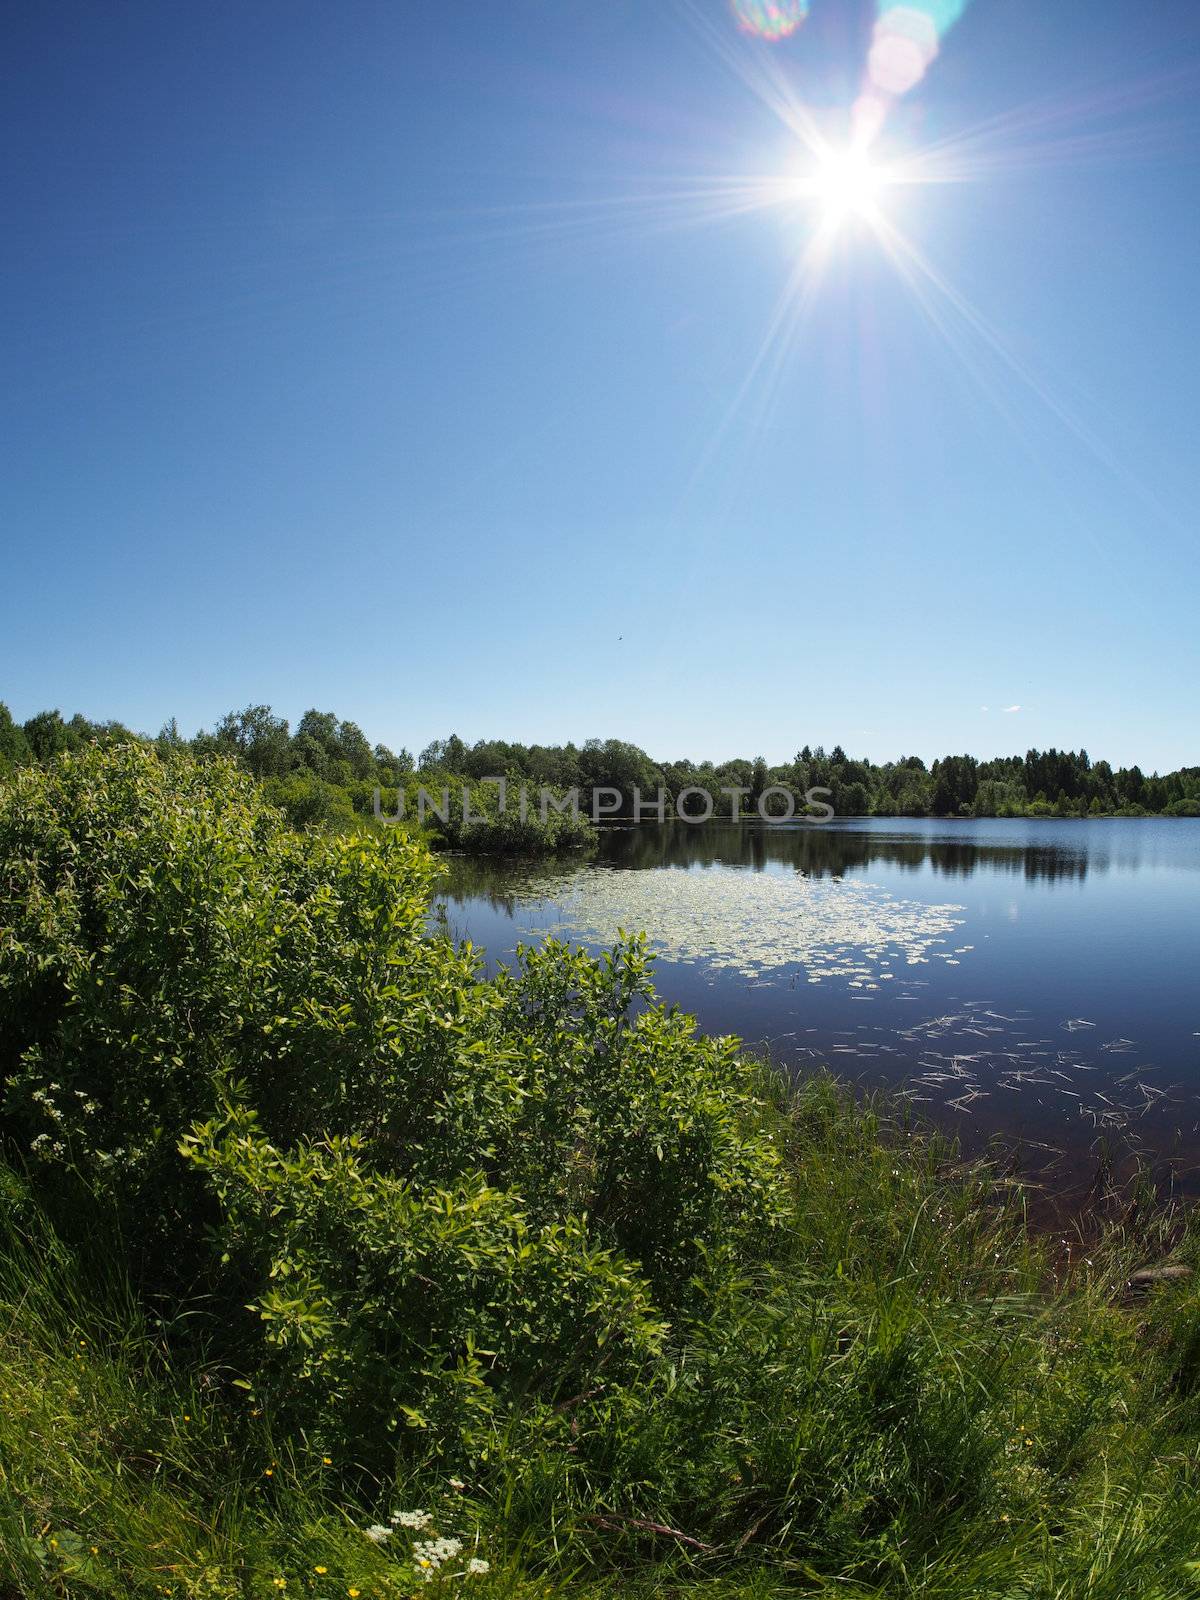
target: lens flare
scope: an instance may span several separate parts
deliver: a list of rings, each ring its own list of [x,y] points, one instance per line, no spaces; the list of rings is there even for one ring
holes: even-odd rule
[[[923,13],[932,24],[939,39],[960,19],[965,7],[966,0],[879,0],[878,9],[880,17],[895,9],[911,9]]]
[[[942,39],[963,13],[968,0],[877,0],[877,15],[869,51],[862,105],[869,115],[861,117],[856,106],[856,125],[869,131],[872,124],[877,133],[886,112],[886,104],[905,95],[920,83],[939,52]]]
[[[925,11],[914,6],[900,5],[888,8],[877,21],[868,59],[868,74],[873,86],[885,94],[897,97],[908,92],[920,81],[939,50],[939,35],[933,20]]]
[[[866,149],[874,143],[882,131],[890,103],[889,97],[872,88],[866,88],[852,106],[851,117],[852,142],[859,148]]]
[[[732,10],[738,25],[743,31],[771,41],[777,41],[794,33],[808,16],[809,0],[732,0]]]

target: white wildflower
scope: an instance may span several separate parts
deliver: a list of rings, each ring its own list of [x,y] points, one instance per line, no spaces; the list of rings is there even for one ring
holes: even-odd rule
[[[470,1558],[467,1563],[466,1571],[468,1575],[484,1575],[490,1570],[490,1566],[487,1560],[480,1558]]]
[[[416,1530],[421,1530],[429,1526],[432,1520],[431,1513],[421,1509],[410,1511],[393,1511],[390,1518],[391,1523],[395,1526]]]
[[[393,1529],[379,1524],[375,1524],[364,1530],[366,1537],[374,1543],[381,1544],[392,1536]]]
[[[436,1568],[459,1554],[462,1548],[462,1541],[452,1537],[442,1537],[413,1543],[413,1556],[419,1566],[423,1567],[427,1564]]]

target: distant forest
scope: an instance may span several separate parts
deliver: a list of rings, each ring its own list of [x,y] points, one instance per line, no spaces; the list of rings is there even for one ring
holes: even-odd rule
[[[744,787],[747,810],[772,786],[787,789],[802,812],[806,790],[826,788],[837,815],[938,816],[1031,816],[1144,815],[1200,816],[1200,766],[1161,775],[1090,759],[1087,751],[1029,750],[1024,754],[981,761],[969,755],[950,755],[929,764],[916,755],[880,765],[850,757],[842,748],[803,745],[791,761],[771,766],[760,756],[722,762],[658,761],[633,744],[615,739],[542,746],[490,739],[468,744],[456,735],[435,741],[416,755],[370,742],[358,725],[329,712],[307,711],[294,728],[264,704],[229,713],[212,729],[186,740],[173,719],[154,737],[135,733],[116,722],[94,723],[79,715],[64,719],[57,710],[41,712],[19,725],[0,702],[0,774],[86,744],[134,738],[168,749],[229,755],[260,781],[297,824],[344,824],[372,813],[375,788],[412,787],[414,780],[453,786],[498,775],[560,790],[579,789],[582,807],[589,811],[592,791],[604,788],[620,790],[629,816],[636,788],[648,803],[662,787],[672,806],[689,787],[711,790],[724,811],[720,788]],[[699,810],[698,796],[684,802]]]

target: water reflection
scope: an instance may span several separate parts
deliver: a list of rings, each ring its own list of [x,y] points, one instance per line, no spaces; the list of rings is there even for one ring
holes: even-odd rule
[[[722,865],[760,871],[783,865],[813,879],[867,875],[876,863],[915,873],[926,871],[948,878],[968,878],[980,871],[1020,877],[1030,882],[1083,881],[1090,871],[1108,872],[1114,864],[1112,851],[1058,843],[1023,843],[892,832],[860,826],[676,824],[607,827],[602,833],[598,860],[614,868],[641,870],[667,867],[693,869]],[[445,891],[448,898],[458,902],[478,896],[509,912],[540,881],[556,881],[563,871],[561,862],[455,857],[450,862]],[[1125,865],[1137,865],[1137,853],[1126,853]]]
[[[605,832],[595,862],[543,863],[452,860],[442,898],[451,930],[485,947],[492,966],[509,958],[516,943],[551,931],[601,948],[618,927],[643,926],[657,942],[659,991],[713,1032],[734,1033],[796,1070],[820,1061],[860,1080],[903,1088],[926,1113],[955,1128],[969,1149],[1008,1139],[1038,1153],[1052,1184],[1082,1183],[1104,1147],[1170,1161],[1190,1185],[1200,1147],[1200,824],[1184,819],[909,821],[865,819],[823,825],[618,827]]]
[[[1095,862],[1086,847],[1056,843],[989,841],[976,835],[960,838],[830,824],[739,825],[712,823],[697,826],[676,824],[606,829],[602,855],[612,865],[632,868],[709,866],[720,863],[762,871],[773,863],[790,865],[808,877],[841,877],[863,872],[878,862],[917,872],[927,867],[946,877],[967,877],[984,868],[1034,880],[1083,879],[1091,865],[1103,871],[1110,865],[1104,851]]]

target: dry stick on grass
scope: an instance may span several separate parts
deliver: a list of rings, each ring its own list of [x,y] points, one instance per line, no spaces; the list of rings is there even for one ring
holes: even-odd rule
[[[715,1552],[716,1547],[664,1524],[614,1513],[602,1514],[586,1514],[582,1519],[608,1531],[619,1532],[628,1527],[672,1538],[689,1547],[707,1553]]]

